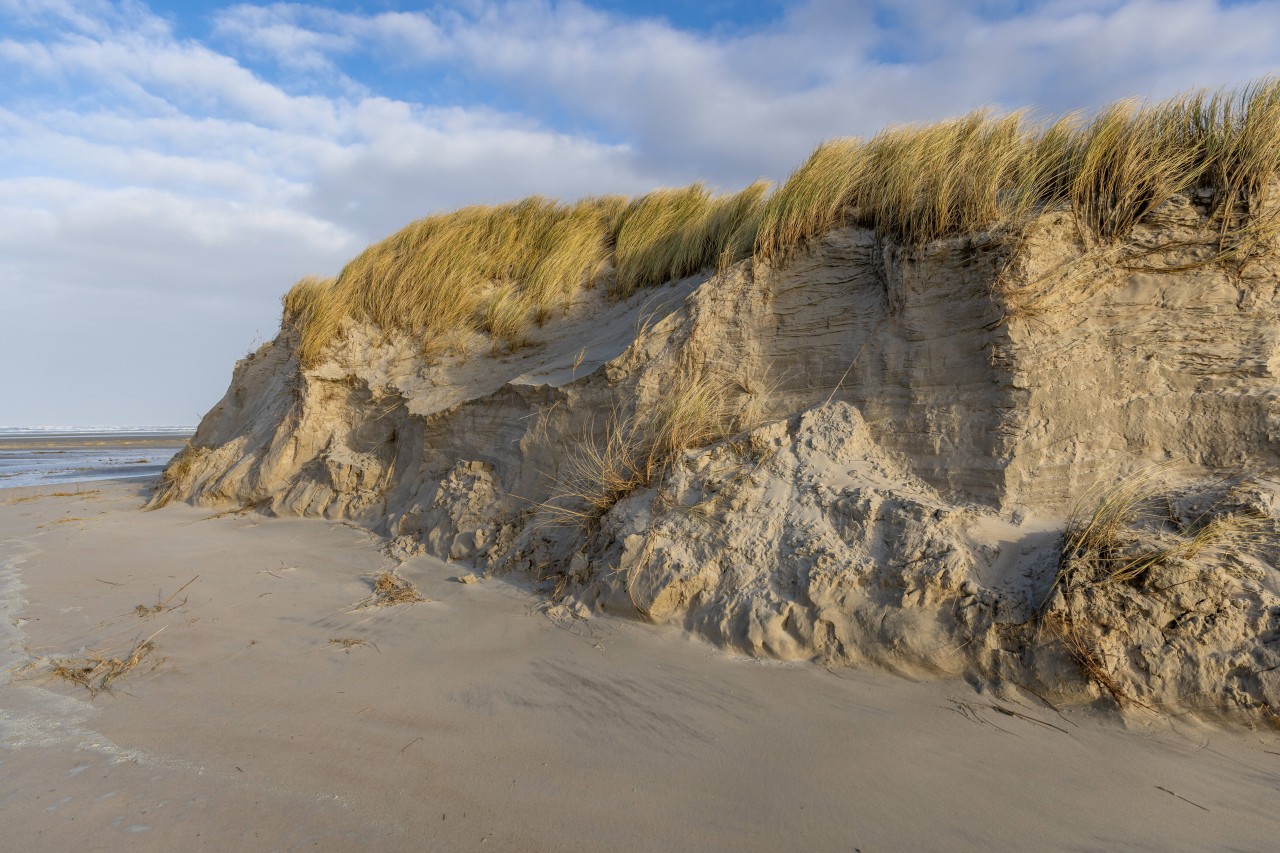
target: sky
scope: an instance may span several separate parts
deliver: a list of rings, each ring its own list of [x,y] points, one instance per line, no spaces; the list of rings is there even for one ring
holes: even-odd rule
[[[224,393],[234,362],[277,332],[282,292],[304,274],[332,275],[365,246],[432,212],[538,194],[569,200],[590,194],[639,192],[699,180],[727,192],[762,177],[781,182],[822,139],[871,135],[888,125],[940,119],[981,108],[1033,108],[1041,115],[1092,109],[1123,96],[1158,100],[1194,88],[1236,87],[1280,70],[1280,3],[1213,0],[906,0],[892,3],[825,0],[722,0],[646,3],[623,0],[404,3],[390,0],[241,3],[126,0],[0,0],[0,426],[194,424]]]

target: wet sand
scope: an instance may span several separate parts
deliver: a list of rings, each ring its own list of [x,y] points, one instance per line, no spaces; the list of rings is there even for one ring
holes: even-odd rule
[[[102,432],[82,431],[24,430],[5,428],[0,430],[0,489],[58,484],[71,484],[111,479],[153,478],[158,475],[169,459],[185,445],[192,430],[145,429]]]
[[[991,699],[958,682],[913,683],[884,673],[759,662],[726,654],[673,630],[624,619],[573,620],[546,613],[537,594],[500,579],[458,584],[459,567],[420,557],[400,568],[429,602],[360,610],[372,573],[389,565],[368,534],[344,525],[174,506],[146,514],[140,486],[117,481],[55,498],[48,490],[0,490],[0,618],[5,674],[0,685],[0,812],[7,844],[19,849],[709,850],[1268,849],[1279,833],[1280,737],[1166,719],[1122,727],[1113,716]],[[91,649],[124,650],[149,636],[155,651],[109,692],[96,694],[47,674],[49,662]]]

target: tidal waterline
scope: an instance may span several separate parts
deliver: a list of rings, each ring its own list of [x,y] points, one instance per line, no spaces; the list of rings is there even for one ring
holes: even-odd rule
[[[0,427],[0,488],[49,485],[110,479],[154,477],[159,474],[167,462],[181,449],[194,431],[190,426],[136,426],[113,428],[24,427]]]

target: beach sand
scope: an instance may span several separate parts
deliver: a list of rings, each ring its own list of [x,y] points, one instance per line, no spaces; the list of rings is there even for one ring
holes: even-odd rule
[[[386,608],[357,608],[377,570],[391,566],[368,533],[338,523],[213,512],[181,505],[141,513],[144,491],[137,483],[109,483],[58,497],[52,489],[0,491],[0,601],[5,673],[0,691],[0,812],[6,849],[503,850],[1265,849],[1277,839],[1280,741],[1274,734],[1166,720],[1123,726],[1112,716],[992,699],[959,682],[914,683],[886,673],[744,660],[665,628],[610,617],[585,621],[545,612],[538,595],[498,578],[459,584],[460,569],[423,556],[399,569],[429,601]],[[47,675],[49,662],[91,649],[126,651],[150,636],[155,649],[110,691],[97,693]]]

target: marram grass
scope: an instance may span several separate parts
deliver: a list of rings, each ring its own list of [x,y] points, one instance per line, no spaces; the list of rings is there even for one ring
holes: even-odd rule
[[[422,219],[353,258],[336,279],[304,278],[284,298],[285,315],[300,328],[302,363],[314,364],[348,318],[368,319],[385,330],[411,334],[431,356],[475,332],[487,333],[495,349],[520,347],[531,329],[567,307],[579,292],[606,280],[617,297],[747,258],[781,264],[799,246],[845,224],[870,227],[880,238],[915,247],[942,238],[998,229],[1014,233],[1043,210],[1070,209],[1085,239],[1096,245],[1113,245],[1169,197],[1196,189],[1206,194],[1219,231],[1218,257],[1245,256],[1280,230],[1276,201],[1265,196],[1280,169],[1280,81],[1268,79],[1233,92],[1196,92],[1155,104],[1120,101],[1087,118],[1074,113],[1052,122],[1035,122],[1020,112],[1001,116],[982,111],[944,122],[887,129],[869,140],[839,139],[822,144],[778,189],[760,181],[735,194],[713,195],[702,185],[656,190],[632,200],[609,195],[566,204],[538,197],[491,207],[471,207]]]

